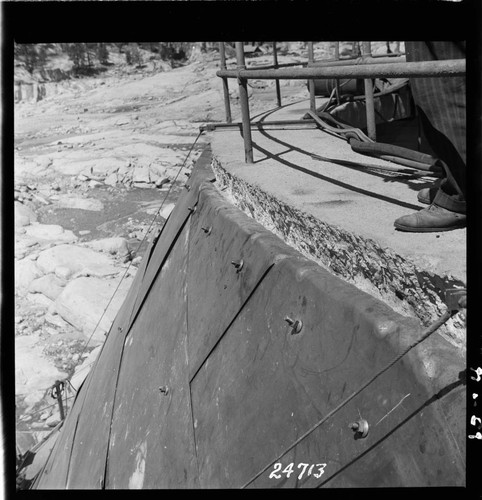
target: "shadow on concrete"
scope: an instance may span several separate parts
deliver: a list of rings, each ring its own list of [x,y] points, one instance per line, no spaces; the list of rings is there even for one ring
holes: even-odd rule
[[[420,132],[416,117],[392,122],[382,123],[377,125],[377,137],[380,142],[396,145],[410,149],[419,150],[420,148],[417,139]],[[364,170],[365,173],[376,177],[383,178],[384,182],[399,182],[405,185],[412,191],[419,191],[424,188],[431,188],[436,180],[423,182],[412,182],[415,177],[407,171],[407,175],[388,176],[382,173],[366,170]],[[313,154],[294,146],[266,133],[266,130],[262,128],[262,122],[267,120],[269,116],[282,108],[291,106],[295,103],[288,104],[271,110],[263,114],[259,114],[261,124],[256,127],[260,133],[274,142],[285,146],[289,149],[282,154],[293,151],[310,156]],[[350,162],[336,159],[326,158],[327,161],[355,170],[360,171],[360,168],[371,168],[366,167],[361,163],[359,167],[349,164],[355,162]],[[421,147],[421,151],[427,154],[436,155],[428,144],[422,130]],[[299,115],[299,110],[294,111]],[[418,206],[414,209],[421,210]],[[241,135],[243,129],[240,127]]]
[[[350,169],[358,171],[362,170],[366,174],[384,179],[384,182],[395,182],[408,183],[413,178],[420,178],[414,173],[407,167],[406,172],[402,172],[394,176],[387,175],[382,173],[365,169],[376,169],[377,165],[370,165],[346,160],[324,157],[318,155],[314,155],[320,158],[313,158],[314,153],[310,153],[306,151],[291,145],[269,134],[267,134],[265,129],[262,126],[258,126],[258,131],[267,138],[279,144],[288,146],[288,150],[280,154],[284,154],[293,151],[308,155],[314,159],[328,162],[343,166]],[[421,189],[420,184],[416,184],[415,187],[408,186],[412,189],[416,190]],[[431,186],[433,182],[428,182],[426,186]],[[400,168],[404,168],[401,165]],[[300,130],[299,128],[295,130]]]
[[[286,145],[288,150],[278,154],[274,154],[262,147],[253,141],[252,144],[253,148],[264,154],[268,158],[279,162],[284,165],[327,182],[351,191],[400,206],[415,211],[421,210],[420,206],[408,203],[386,196],[331,178],[295,164],[282,158],[281,155],[291,151],[295,151],[307,155],[311,157],[312,153],[301,149],[277,139],[272,139],[282,145]],[[264,159],[253,162],[258,163],[264,161]]]
[[[260,117],[264,117],[263,120],[270,115],[280,110],[300,103],[307,100],[304,98],[296,101],[287,103],[281,106],[277,106],[267,111],[262,111],[257,114],[250,117],[251,121],[255,119]],[[293,112],[295,112],[298,114],[297,110]]]

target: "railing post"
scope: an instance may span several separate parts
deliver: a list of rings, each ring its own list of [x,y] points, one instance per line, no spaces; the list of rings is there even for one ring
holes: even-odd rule
[[[278,64],[277,49],[276,42],[273,42],[273,56],[274,68],[276,69],[278,68]],[[280,85],[279,80],[275,80],[276,89],[277,101],[278,106],[281,107],[281,100]]]
[[[230,103],[229,93],[228,78],[222,78],[224,98],[226,118],[226,122],[229,123],[232,121]],[[221,69],[226,69],[226,65],[225,48],[224,42],[219,42],[219,48],[221,61],[220,62]]]
[[[315,88],[314,80],[310,79],[308,82],[310,97],[310,107],[311,111],[316,112]],[[313,42],[308,42],[308,62],[309,62],[308,66],[311,66],[314,61],[314,49]]]
[[[245,153],[245,163],[253,163],[253,156],[251,134],[251,128],[249,111],[249,107],[247,85],[247,78],[238,78],[241,111],[242,117],[242,126],[244,143]],[[236,42],[236,48],[237,66],[238,70],[246,69],[244,53],[244,46],[243,42]]]
[[[336,96],[337,103],[339,106],[340,102],[340,82],[338,78],[335,80]],[[340,42],[336,40],[335,45],[335,52],[334,57],[335,55],[335,60],[339,60],[340,58],[339,50]]]
[[[375,113],[374,108],[373,85],[373,80],[370,78],[364,80],[366,109],[367,129],[368,137],[376,142],[376,134]],[[362,42],[362,57],[371,57],[371,46],[370,42]]]

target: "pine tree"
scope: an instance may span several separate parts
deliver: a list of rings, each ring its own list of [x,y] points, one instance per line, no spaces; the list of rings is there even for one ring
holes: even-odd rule
[[[134,64],[138,67],[142,65],[143,62],[142,55],[139,50],[138,45],[137,43],[130,43],[126,49],[125,48],[126,63],[130,65]]]
[[[47,55],[47,48],[46,44],[39,44],[37,48],[37,52],[38,58],[37,65],[40,67],[44,67],[46,63]]]
[[[36,68],[38,63],[39,57],[36,48],[34,44],[15,44],[15,48],[14,53],[17,58],[23,61],[27,70],[31,75],[33,72]]]
[[[103,65],[107,65],[109,61],[109,54],[106,43],[98,43],[97,46],[97,57],[99,61],[99,63]]]
[[[127,64],[130,65],[132,64],[132,56],[131,52],[130,47],[128,47],[124,50],[126,61]]]
[[[69,57],[73,63],[73,69],[75,73],[85,66],[85,58],[86,48],[84,43],[69,43],[67,49],[67,53]]]
[[[142,55],[140,51],[137,43],[135,44],[133,44],[132,52],[133,62],[138,67],[142,65],[143,61]]]
[[[88,68],[91,68],[93,65],[94,56],[97,52],[97,43],[85,43],[85,56]]]

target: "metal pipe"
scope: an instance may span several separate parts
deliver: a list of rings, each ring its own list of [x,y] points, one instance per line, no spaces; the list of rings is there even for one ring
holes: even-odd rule
[[[374,102],[373,87],[373,83],[372,79],[364,79],[365,95],[366,114],[367,124],[367,135],[374,141],[376,141],[376,126],[375,117]]]
[[[310,96],[310,108],[314,113],[316,110],[315,86],[313,79],[309,79],[308,84]],[[309,65],[310,65],[314,63],[314,49],[313,42],[308,42],[308,57]]]
[[[396,59],[396,57],[389,57],[385,55],[377,56],[372,55],[368,57],[362,56],[360,57],[347,59],[343,58],[337,60],[331,59],[321,60],[316,62],[311,66],[318,67],[324,67],[347,66],[351,66],[363,64],[379,64],[388,63],[392,64],[396,62],[405,62],[406,58],[404,56],[400,56],[398,61]]]
[[[466,69],[466,59],[455,59],[453,60],[446,60],[415,62],[372,64],[364,64],[342,67],[323,67],[313,66],[305,68],[285,68],[266,70],[259,69],[223,70],[216,72],[217,76],[230,78],[281,79],[293,79],[306,80],[319,78],[323,79],[340,78],[374,78],[397,77],[439,77],[464,76]]]
[[[223,89],[225,108],[226,120],[229,124],[232,120],[229,94],[228,78],[222,78],[223,85]],[[224,42],[219,42],[219,48],[221,61],[220,62],[221,69],[224,70],[226,69],[226,65],[225,48]]]
[[[373,80],[369,78],[364,79],[365,97],[366,114],[367,126],[367,133],[368,137],[374,141],[376,141],[376,133],[375,110],[374,106],[373,85]],[[369,57],[371,56],[371,46],[370,42],[362,42],[362,55]]]
[[[57,380],[53,386],[53,390],[55,390],[55,397],[59,406],[60,418],[62,422],[65,418],[65,414],[63,406],[62,397],[62,392],[64,385],[62,381]]]
[[[273,126],[296,125],[305,125],[316,126],[315,120],[311,119],[288,120],[262,121],[251,122],[251,126]],[[242,123],[238,122],[234,122],[228,123],[218,122],[220,123],[209,123],[205,125],[199,126],[200,130],[212,131],[218,128],[230,128],[241,127]]]
[[[299,61],[301,62],[285,63],[276,64],[278,68],[288,67],[301,66],[306,66],[309,64],[305,61]],[[260,66],[254,65],[252,65],[248,67],[249,70],[254,69],[271,69],[275,67],[274,65],[258,65]]]
[[[367,57],[359,57],[350,59],[346,59],[342,58],[337,60],[333,59],[326,59],[313,63],[312,66],[318,68],[320,67],[327,68],[345,66],[356,66],[362,64],[389,64],[402,63],[406,61],[405,56],[395,57],[388,57],[384,55],[380,57],[373,56]]]
[[[336,66],[355,65],[365,63],[377,64],[398,62],[396,60],[397,58],[405,61],[405,54],[392,54],[390,55],[383,54],[379,55],[372,55],[370,58],[356,57],[333,59],[327,59],[314,62],[313,65],[317,67],[322,66],[330,67],[331,66]],[[310,64],[306,61],[299,61],[301,62],[281,63],[277,65],[278,68],[300,66],[307,66]],[[246,69],[271,69],[275,67],[274,65],[251,65]]]
[[[393,58],[402,56],[406,56],[404,52],[394,52],[396,53],[386,54],[372,54],[371,58]]]
[[[247,84],[247,77],[243,77],[239,76],[238,78],[240,102],[242,118],[242,132],[244,141],[245,157],[245,163],[253,163],[253,155],[251,134],[251,130]],[[236,42],[236,53],[238,73],[242,71],[246,71],[243,42]]]
[[[275,80],[276,89],[277,101],[278,106],[281,107],[281,98],[280,85],[279,80]],[[276,42],[273,42],[273,56],[274,68],[277,69],[278,67],[278,62],[277,51]]]

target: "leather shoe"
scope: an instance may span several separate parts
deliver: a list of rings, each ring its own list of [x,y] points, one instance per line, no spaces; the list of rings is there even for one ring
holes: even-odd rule
[[[420,203],[431,205],[434,200],[438,190],[438,187],[433,187],[431,188],[425,188],[420,190],[417,195],[417,198]]]
[[[466,215],[450,211],[432,203],[429,207],[414,213],[398,218],[394,223],[395,228],[402,231],[413,232],[438,232],[451,230],[464,227],[466,226]]]

